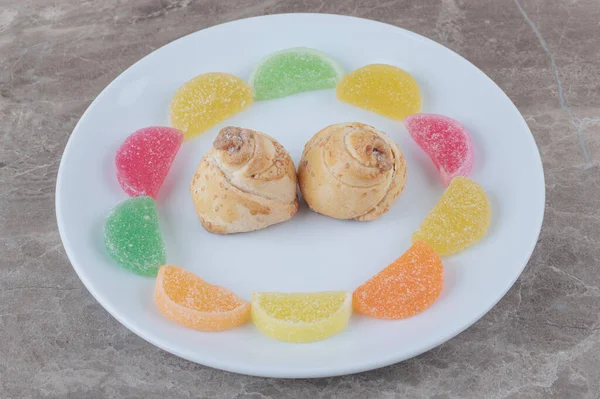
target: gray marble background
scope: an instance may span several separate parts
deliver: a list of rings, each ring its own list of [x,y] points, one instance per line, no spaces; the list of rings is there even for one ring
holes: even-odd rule
[[[596,0],[301,0],[61,0],[0,0],[0,398],[187,398],[192,397],[279,398],[286,397],[313,398],[600,398],[600,128],[600,2]],[[524,273],[507,295],[488,315],[462,334],[430,352],[397,365],[352,376],[314,380],[281,380],[247,377],[214,370],[179,359],[148,344],[120,325],[93,299],[76,276],[62,248],[55,221],[54,190],[59,160],[71,130],[94,97],[125,68],[158,47],[201,28],[245,17],[285,12],[321,12],[353,15],[391,23],[434,39],[469,59],[499,84],[525,116],[542,154],[547,186],[546,216],[538,245]]]

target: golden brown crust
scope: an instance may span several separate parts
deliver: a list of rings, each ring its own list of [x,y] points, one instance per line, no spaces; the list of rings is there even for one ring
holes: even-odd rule
[[[402,153],[395,142],[384,133],[377,130],[371,126],[359,123],[346,123],[330,126],[318,132],[305,146],[298,172],[298,178],[301,191],[310,208],[319,213],[339,219],[374,220],[387,211],[403,190],[406,178],[406,164]]]
[[[226,127],[220,131],[212,147],[201,161],[192,180],[190,188],[195,207],[203,226],[209,231],[220,234],[243,232],[257,230],[290,219],[296,212],[298,208],[295,167],[291,158],[285,149],[273,138],[252,130],[233,127]]]

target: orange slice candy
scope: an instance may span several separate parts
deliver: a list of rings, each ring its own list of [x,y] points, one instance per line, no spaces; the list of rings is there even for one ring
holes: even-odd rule
[[[400,319],[413,316],[423,311],[433,304],[439,296],[443,287],[443,266],[439,256],[426,242],[418,241],[413,244],[403,255],[372,278],[357,288],[353,294],[353,307],[356,312],[376,318],[389,319]]]
[[[155,302],[164,316],[181,325],[191,328],[204,331],[221,331],[230,329],[246,323],[250,317],[251,307],[249,303],[240,298],[228,289],[207,283],[194,274],[177,266],[164,265],[159,268],[154,295]]]

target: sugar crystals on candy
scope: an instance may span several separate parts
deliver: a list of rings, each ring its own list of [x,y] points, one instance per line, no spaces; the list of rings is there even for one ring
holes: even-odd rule
[[[337,95],[340,100],[396,120],[401,120],[409,115],[419,112],[421,105],[421,101],[418,84],[409,73],[395,66],[384,64],[370,64],[347,74],[337,86]]]
[[[353,307],[356,312],[377,318],[390,319],[400,319],[413,316],[423,311],[433,304],[440,295],[443,287],[443,266],[439,256],[427,243],[419,241],[414,243],[402,256],[355,290],[353,294]]]
[[[117,179],[124,191],[131,196],[142,196],[146,195],[155,198],[168,173],[183,140],[183,134],[176,129],[165,127],[148,127],[139,130],[130,135],[118,149],[115,160],[117,171]]]
[[[253,88],[255,99],[264,100],[282,97],[305,91],[334,88],[345,73],[339,63],[324,53],[310,48],[292,48],[273,53],[256,66],[250,79],[250,84]]]
[[[352,311],[351,298],[350,292],[344,291],[333,291],[331,292],[283,293],[273,292],[254,292],[252,299],[252,320],[261,332],[275,339],[291,342],[310,342],[327,338],[340,332],[346,328]]]
[[[444,185],[448,186],[453,178],[457,176],[468,176],[473,166],[473,146],[471,138],[466,129],[457,121],[446,116],[431,114],[415,114],[405,118],[404,123],[409,133],[416,142],[429,156],[438,170]]]
[[[429,213],[421,225],[413,235],[413,241],[425,241],[437,252],[441,255],[450,255],[461,251],[479,241],[486,233],[489,227],[491,218],[491,210],[488,198],[481,186],[469,178],[457,176],[451,182],[438,202]]]
[[[156,204],[152,198],[147,196],[142,196],[129,199],[116,206],[109,214],[105,222],[104,231],[105,248],[112,259],[121,266],[137,274],[152,276],[157,274],[158,268],[166,262],[166,253],[159,226]]]
[[[186,140],[194,137],[218,123],[249,107],[253,101],[253,93],[251,87],[237,76],[226,73],[215,72],[202,74],[190,80],[177,89],[170,105],[170,120],[173,127],[182,131]]]
[[[226,288],[210,284],[191,272],[174,265],[165,265],[160,268],[156,282],[154,298],[159,310],[169,319],[181,325],[203,331],[221,331],[230,329],[245,323],[250,319],[250,303],[243,300]]]

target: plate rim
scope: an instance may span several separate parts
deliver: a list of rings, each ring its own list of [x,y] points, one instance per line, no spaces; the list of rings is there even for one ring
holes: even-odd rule
[[[101,306],[113,317],[129,330],[147,342],[169,353],[194,363],[221,370],[238,374],[260,377],[283,378],[320,378],[347,375],[376,369],[404,361],[426,352],[450,340],[473,325],[492,309],[503,298],[521,275],[530,260],[540,235],[545,213],[546,188],[544,170],[539,148],[531,131],[522,114],[511,99],[491,78],[475,65],[465,58],[451,49],[429,38],[395,25],[370,19],[339,14],[319,13],[279,13],[239,19],[210,26],[185,35],[169,42],[147,54],[121,72],[97,95],[82,114],[70,135],[64,148],[57,173],[55,193],[55,205],[56,217],[60,238],[70,263],[77,275],[88,291]],[[242,365],[233,365],[227,361],[223,362],[216,358],[207,358],[201,363],[170,345],[155,338],[151,332],[141,330],[121,316],[117,310],[103,300],[101,295],[92,288],[93,284],[89,281],[76,261],[77,257],[65,231],[65,226],[60,205],[62,198],[61,191],[64,161],[73,144],[74,138],[83,122],[89,115],[95,106],[111,87],[124,78],[128,71],[153,54],[165,47],[203,31],[209,30],[244,21],[258,19],[273,19],[299,16],[310,18],[331,18],[343,20],[352,20],[399,29],[402,33],[444,50],[461,59],[471,66],[501,92],[510,102],[514,110],[521,118],[529,134],[527,139],[533,141],[535,160],[539,167],[539,179],[543,188],[538,199],[539,204],[538,221],[535,227],[536,235],[519,272],[490,306],[463,326],[447,333],[444,337],[428,345],[416,347],[400,356],[392,352],[386,356],[381,356],[375,360],[359,361],[346,366],[333,369],[325,367],[321,368],[283,370],[268,366],[249,367]]]

